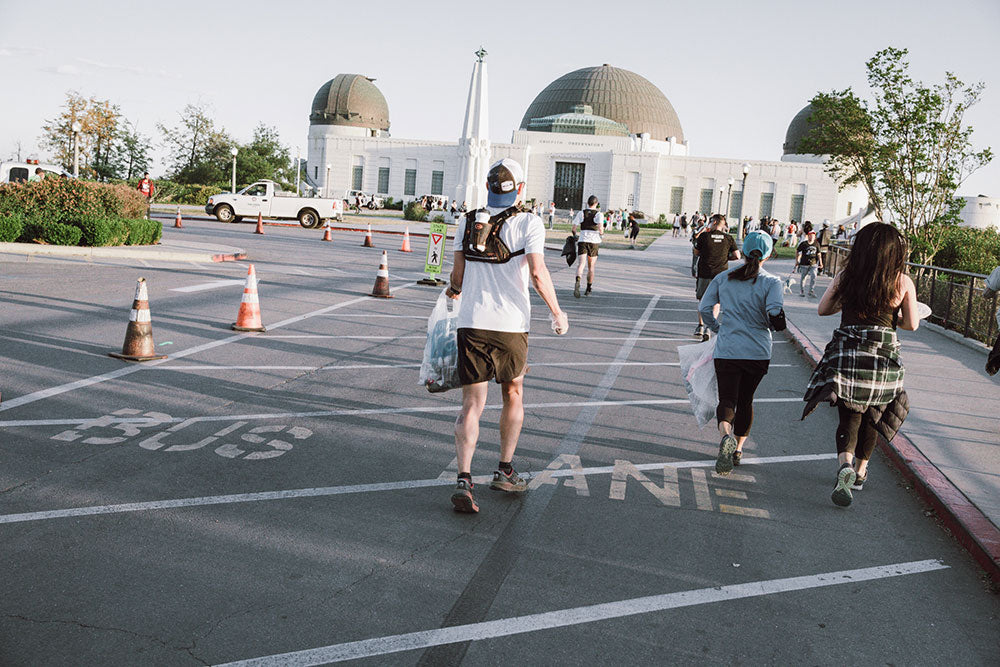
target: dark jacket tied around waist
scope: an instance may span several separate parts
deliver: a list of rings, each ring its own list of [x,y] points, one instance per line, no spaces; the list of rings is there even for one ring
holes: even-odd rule
[[[903,388],[904,368],[899,358],[900,346],[894,330],[888,327],[853,325],[836,329],[809,381],[804,398],[807,404],[803,412],[802,420],[820,403],[828,400],[833,405],[839,403],[853,411],[866,413],[886,440],[892,440],[909,412],[908,398]]]

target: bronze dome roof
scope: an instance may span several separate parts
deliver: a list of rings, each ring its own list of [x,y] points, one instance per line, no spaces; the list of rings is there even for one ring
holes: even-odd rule
[[[794,116],[787,129],[783,149],[783,155],[798,154],[798,144],[806,135],[810,129],[809,117],[813,111],[812,103],[808,104]]]
[[[336,125],[361,127],[377,130],[389,130],[389,114],[387,102],[377,87],[372,84],[373,79],[357,74],[338,74],[335,78],[325,83],[317,92],[312,103],[310,118],[310,125]]]
[[[624,124],[632,134],[649,133],[652,139],[665,140],[672,135],[679,143],[684,141],[683,132],[677,114],[669,101],[657,87],[639,74],[605,64],[601,66],[584,68],[565,74],[552,82],[538,94],[525,113],[520,124],[521,129],[530,129],[532,119],[572,112],[574,106],[583,104],[592,107],[593,114]]]

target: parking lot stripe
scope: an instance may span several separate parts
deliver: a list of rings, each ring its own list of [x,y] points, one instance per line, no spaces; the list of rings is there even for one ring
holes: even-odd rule
[[[422,364],[416,363],[406,364],[360,364],[339,366],[335,365],[321,366],[268,366],[260,365],[256,366],[194,365],[179,365],[175,366],[163,365],[156,367],[151,367],[151,370],[190,371],[267,370],[333,371],[346,370],[356,370],[420,368]],[[607,366],[617,362],[612,361],[574,362],[534,362],[529,360],[528,364],[531,368],[542,367],[574,367]],[[620,366],[677,367],[681,362],[622,362]],[[769,369],[793,367],[793,364],[770,364]]]
[[[137,502],[0,515],[0,524],[17,523],[73,517],[125,513],[193,507],[329,496],[447,486],[455,484],[454,477],[410,480],[391,482],[259,492]],[[746,458],[742,465],[765,465],[829,460],[837,458],[835,453],[823,454]],[[709,460],[672,461],[634,465],[637,470],[643,471],[667,468],[680,469],[697,469],[715,466],[715,459]],[[554,478],[567,476],[612,474],[615,466],[598,466],[580,469],[563,469],[544,472]],[[486,475],[474,477],[474,483],[488,484],[492,477]],[[523,473],[528,480],[534,476],[530,473]]]
[[[0,404],[0,412],[69,392],[125,376],[168,361],[193,355],[231,343],[253,337],[253,334],[238,334],[173,353],[166,359],[147,362],[143,365],[129,365],[113,371],[42,390],[7,400]],[[270,329],[276,329],[327,313],[335,310],[371,300],[369,296],[364,296],[286,319],[270,325]],[[400,290],[414,285],[417,283],[410,283],[395,288]]]
[[[410,414],[461,411],[461,405],[439,405],[400,407],[276,413],[258,413],[238,415],[210,415],[195,417],[173,417],[152,422],[149,418],[139,417],[123,417],[110,420],[108,424],[171,424],[185,421],[198,422],[211,422],[245,420],[247,421],[281,419],[336,417],[348,417],[372,415]],[[674,399],[643,399],[616,401],[584,401],[525,404],[523,408],[537,410],[555,408],[593,407],[650,406],[688,404],[690,399],[684,398]],[[81,418],[0,421],[0,428],[24,427],[81,424],[94,420],[94,416]],[[755,398],[754,403],[784,403],[788,402],[801,403],[803,399],[796,397],[782,397],[778,398]],[[484,410],[501,410],[502,404],[485,405]]]
[[[185,293],[204,291],[223,287],[244,284],[245,280],[241,279],[235,279],[233,280],[221,280],[189,286],[176,288],[171,288],[171,291],[175,291]]]
[[[694,606],[869,581],[933,572],[949,568],[937,558],[810,575],[749,582],[669,593],[468,624],[369,639],[227,663],[220,667],[236,667],[307,666],[379,656],[461,642],[475,641],[571,626]]]

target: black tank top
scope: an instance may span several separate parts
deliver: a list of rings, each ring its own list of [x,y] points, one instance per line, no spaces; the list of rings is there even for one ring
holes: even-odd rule
[[[873,317],[865,318],[861,318],[857,312],[846,309],[842,310],[841,326],[850,326],[854,325],[869,326],[878,326],[895,329],[897,328],[899,307],[891,311],[884,311]]]

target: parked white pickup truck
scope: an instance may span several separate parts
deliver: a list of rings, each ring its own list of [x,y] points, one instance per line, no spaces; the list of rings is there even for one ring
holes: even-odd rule
[[[343,220],[344,205],[342,199],[297,197],[294,193],[283,191],[278,184],[269,180],[260,180],[235,194],[223,193],[209,197],[205,207],[206,213],[214,216],[221,222],[238,222],[245,217],[257,217],[259,213],[263,218],[290,219],[297,219],[303,227],[313,229],[319,227],[325,219]]]

